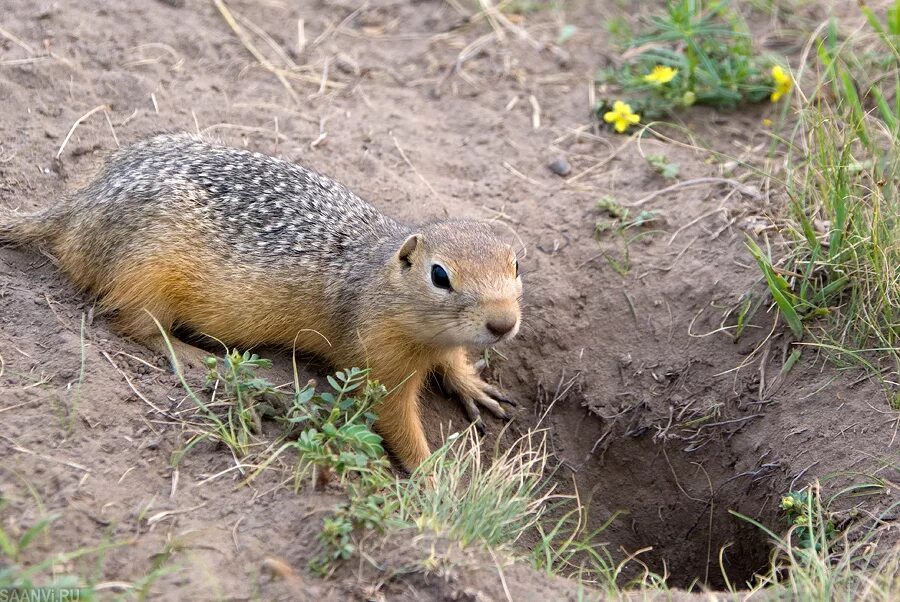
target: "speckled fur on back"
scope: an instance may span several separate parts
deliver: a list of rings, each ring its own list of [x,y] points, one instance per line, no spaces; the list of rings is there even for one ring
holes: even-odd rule
[[[190,135],[160,135],[116,151],[91,183],[40,215],[0,215],[0,243],[40,245],[54,255],[76,284],[97,296],[102,309],[113,311],[121,332],[165,352],[161,331],[170,337],[176,327],[185,327],[239,347],[273,344],[322,354],[337,367],[370,366],[373,376],[395,392],[379,416],[379,428],[406,466],[415,466],[427,453],[415,399],[427,373],[442,366],[457,375],[452,381],[478,398],[475,377],[460,350],[513,336],[518,328],[518,297],[522,289],[513,252],[478,222],[439,222],[414,229],[388,218],[340,184],[303,167],[257,153],[212,144]],[[428,275],[435,261],[444,266],[454,284],[447,291],[434,288]],[[194,357],[199,351],[177,341],[176,350]],[[505,332],[497,338],[485,328],[503,322]]]
[[[408,234],[411,230],[388,218],[339,183],[303,167],[254,152],[214,145],[191,135],[161,135],[137,143],[113,154],[98,178],[73,198],[69,215],[73,229],[92,232],[83,242],[94,252],[101,246],[107,259],[136,250],[128,244],[141,246],[147,241],[138,234],[129,240],[121,238],[121,223],[138,230],[186,224],[226,259],[236,259],[270,268],[329,268],[325,278],[339,280],[353,270],[353,263],[341,260],[344,256],[365,255],[386,238],[394,239]]]
[[[272,256],[283,256],[301,262],[334,255],[335,251],[350,253],[371,247],[372,243],[408,230],[383,215],[339,183],[303,167],[250,151],[214,145],[190,135],[162,135],[140,142],[114,154],[101,176],[79,196],[78,204],[92,209],[115,204],[116,217],[150,220],[170,215],[172,198],[183,198],[181,218],[203,226],[205,233],[227,242],[228,247],[244,258],[269,264]],[[130,205],[138,209],[132,216],[122,214]],[[341,262],[333,262],[336,269],[347,269]],[[148,206],[158,209],[157,215],[147,210]]]

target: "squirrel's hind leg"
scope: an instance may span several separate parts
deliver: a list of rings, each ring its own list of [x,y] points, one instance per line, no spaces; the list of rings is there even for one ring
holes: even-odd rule
[[[142,339],[140,342],[152,350],[157,352],[166,356],[173,365],[173,369],[177,371],[178,368],[172,358],[172,351],[180,365],[186,366],[190,369],[203,368],[206,358],[212,356],[212,354],[202,349],[189,344],[182,341],[170,333],[165,337],[159,334],[152,337]],[[168,337],[169,345],[165,344]],[[168,349],[171,344],[172,350]]]
[[[173,352],[179,365],[193,368],[202,367],[209,353],[180,340],[173,335],[175,325],[196,313],[200,298],[196,291],[197,274],[203,274],[196,262],[191,262],[188,254],[178,249],[172,249],[161,259],[159,253],[148,256],[123,257],[111,271],[114,275],[98,293],[104,310],[116,312],[116,329],[124,335],[167,357],[176,369]]]
[[[177,338],[172,332],[172,321],[164,315],[156,316],[143,309],[137,310],[128,309],[120,310],[116,320],[117,330],[126,336],[154,351],[166,357],[172,365],[173,369],[177,371],[179,366],[175,366],[175,359],[180,365],[193,369],[203,367],[206,358],[211,355],[209,352],[184,342]]]

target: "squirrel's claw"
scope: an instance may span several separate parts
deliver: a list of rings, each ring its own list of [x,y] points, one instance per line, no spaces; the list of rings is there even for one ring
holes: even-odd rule
[[[483,362],[479,361],[474,364],[472,369],[450,369],[445,372],[441,382],[443,390],[460,400],[470,421],[478,424],[479,432],[484,433],[479,406],[485,408],[495,416],[508,421],[510,417],[501,405],[503,403],[514,407],[518,404],[504,395],[495,387],[486,383],[476,375]]]
[[[502,419],[509,419],[508,414],[493,396],[491,393],[492,386],[483,383],[483,387],[477,396],[477,400],[480,405],[486,408],[495,416]]]
[[[485,435],[485,429],[481,414],[474,399],[466,396],[460,396],[464,409],[468,419],[475,427],[479,435]]]
[[[507,404],[512,407],[518,407],[518,402],[508,397],[495,387],[486,384],[484,388],[485,392],[492,398],[497,401],[501,403]]]
[[[473,423],[479,436],[485,436],[486,431],[483,420],[480,417],[475,421]]]

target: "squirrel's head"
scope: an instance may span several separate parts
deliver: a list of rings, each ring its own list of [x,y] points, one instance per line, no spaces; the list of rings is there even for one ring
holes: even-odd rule
[[[482,348],[513,338],[519,330],[522,286],[516,254],[510,246],[499,239],[485,223],[461,220],[441,222],[424,226],[403,241],[392,259],[395,267],[392,271],[405,302],[411,308],[408,322],[413,330],[411,334],[423,343],[436,346]]]

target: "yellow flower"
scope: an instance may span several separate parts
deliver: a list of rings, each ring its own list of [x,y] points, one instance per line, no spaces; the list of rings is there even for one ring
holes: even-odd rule
[[[612,111],[604,113],[604,121],[613,124],[616,131],[620,133],[624,132],[630,125],[638,124],[640,120],[640,115],[633,112],[630,105],[622,101],[615,101]]]
[[[766,127],[770,127],[773,125],[773,121],[772,120],[768,118],[764,118],[763,120],[762,118],[762,124]]]
[[[779,65],[774,65],[771,70],[771,75],[775,83],[775,88],[770,98],[773,103],[778,101],[783,96],[789,92],[793,86],[794,82],[790,75]]]
[[[793,507],[794,506],[794,502],[793,498],[789,496],[786,496],[781,499],[781,507],[784,509],[788,509]]]
[[[646,82],[653,83],[659,85],[670,82],[677,75],[678,70],[671,67],[661,65],[657,65],[653,69],[651,73],[644,76],[643,79]]]

